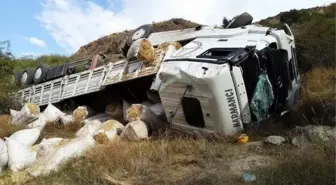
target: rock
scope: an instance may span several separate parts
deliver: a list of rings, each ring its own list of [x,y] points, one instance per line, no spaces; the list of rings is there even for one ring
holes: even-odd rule
[[[265,141],[267,143],[272,144],[278,146],[284,142],[285,142],[285,138],[284,138],[280,136],[268,136]]]
[[[297,136],[293,138],[292,137],[291,144],[299,148],[306,146],[308,144],[308,140],[307,137],[304,136],[304,135],[301,135]]]
[[[317,143],[324,143],[336,139],[336,128],[328,126],[314,125],[307,125],[309,126],[301,127],[297,128],[298,132],[299,131],[307,137],[310,142]]]
[[[253,170],[267,167],[272,166],[276,161],[272,158],[268,156],[254,155],[249,155],[247,156],[243,156],[239,158],[241,159],[233,160],[229,165],[229,173],[230,171],[233,175],[240,176],[241,176],[242,173],[246,171],[253,171]]]

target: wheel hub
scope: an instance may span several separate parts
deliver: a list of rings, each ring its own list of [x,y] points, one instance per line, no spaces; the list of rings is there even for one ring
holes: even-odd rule
[[[35,79],[39,79],[41,77],[42,73],[42,69],[40,68],[38,68],[35,73]]]
[[[25,72],[22,74],[21,81],[23,83],[25,83],[27,80],[28,76],[27,72]]]
[[[137,31],[132,35],[132,39],[133,41],[138,39],[142,37],[144,35],[145,31],[144,29],[141,29]]]

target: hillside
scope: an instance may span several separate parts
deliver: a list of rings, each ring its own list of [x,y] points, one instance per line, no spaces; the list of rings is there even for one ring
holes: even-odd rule
[[[118,48],[122,41],[123,41],[127,34],[129,34],[134,30],[125,30],[125,31],[117,33],[113,33],[111,34],[91,42],[86,45],[82,46],[75,54],[76,59],[78,57],[90,56],[99,52],[102,52],[114,61],[123,58],[120,51],[118,51]],[[169,20],[157,23],[153,23],[153,32],[158,32],[176,30],[180,29],[193,28],[198,26],[199,24],[179,18],[175,18]]]

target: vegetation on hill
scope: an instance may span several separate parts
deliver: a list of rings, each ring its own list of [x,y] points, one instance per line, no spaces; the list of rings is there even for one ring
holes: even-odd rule
[[[333,3],[325,7],[318,7],[309,9],[305,9],[297,10],[296,9],[281,13],[274,17],[270,17],[266,19],[260,21],[259,23],[263,25],[272,27],[281,28],[283,24],[281,23],[287,23],[291,27],[296,40],[297,54],[299,65],[299,67],[302,72],[306,72],[310,70],[314,67],[335,67],[335,26],[336,20],[335,15],[336,3]]]
[[[19,89],[18,88],[14,81],[14,75],[16,71],[21,71],[26,68],[35,68],[41,63],[47,64],[52,67],[67,62],[68,57],[59,55],[47,55],[41,56],[35,59],[26,57],[17,58],[11,53],[10,46],[10,41],[2,41],[0,44],[0,84],[1,88],[0,95],[0,114],[8,112],[10,108],[17,108],[18,105],[12,95],[12,93]]]

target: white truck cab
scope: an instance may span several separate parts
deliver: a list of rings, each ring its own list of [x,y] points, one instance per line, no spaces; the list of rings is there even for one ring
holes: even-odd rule
[[[50,74],[42,70],[44,76],[49,76],[53,80],[45,81],[39,78],[36,84],[28,86],[24,83],[25,87],[16,94],[25,102],[32,102],[41,106],[101,91],[111,86],[148,76],[153,78],[153,83],[149,89],[159,95],[168,123],[172,128],[187,132],[198,132],[202,134],[217,132],[227,135],[238,133],[248,126],[272,116],[278,116],[295,104],[301,85],[296,58],[294,36],[287,25],[281,30],[274,29],[250,24],[251,19],[242,26],[231,28],[220,28],[205,26],[189,29],[155,33],[151,33],[147,30],[141,30],[143,27],[135,31],[136,37],[130,37],[134,40],[142,38],[137,35],[138,33],[145,34],[145,38],[155,47],[163,43],[175,41],[181,43],[182,48],[176,50],[174,46],[169,46],[167,51],[156,50],[156,66],[146,67],[141,60],[122,60],[95,67],[100,56],[94,55],[90,69],[79,73],[66,73],[75,66],[84,62],[71,63],[57,68]],[[124,55],[131,44],[125,41]]]
[[[163,62],[159,71],[157,80],[161,82],[161,86],[157,88],[168,119],[172,126],[180,130],[186,130],[191,132],[198,131],[202,133],[210,133],[214,131],[229,135],[242,131],[245,125],[259,120],[253,119],[253,114],[250,110],[251,101],[254,94],[258,78],[262,71],[267,71],[273,91],[274,101],[270,107],[269,116],[277,115],[293,104],[294,104],[300,87],[300,80],[297,71],[297,62],[295,56],[295,46],[293,37],[288,35],[282,30],[271,30],[267,28],[252,26],[228,31],[226,36],[224,32],[215,36],[203,36],[192,41],[177,51],[171,53]]]

